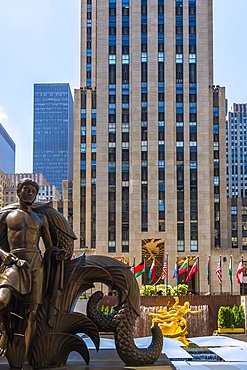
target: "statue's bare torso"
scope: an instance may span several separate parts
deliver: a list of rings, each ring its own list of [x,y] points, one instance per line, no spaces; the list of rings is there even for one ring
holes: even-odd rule
[[[44,225],[44,218],[38,215],[33,212],[26,212],[20,209],[15,210],[10,212],[6,218],[5,222],[7,229],[7,237],[9,245],[11,251],[18,248],[37,248],[38,244]]]

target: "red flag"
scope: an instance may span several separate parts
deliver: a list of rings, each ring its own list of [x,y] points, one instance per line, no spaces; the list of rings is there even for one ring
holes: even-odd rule
[[[165,257],[164,262],[162,270],[162,280],[165,280],[167,276],[167,261]]]
[[[196,273],[197,271],[198,273],[198,258],[194,263],[191,269],[190,270],[190,271],[186,279],[186,283],[188,281],[192,278],[192,275]]]
[[[218,278],[219,282],[219,284],[222,284],[222,278],[221,263],[221,258],[219,258],[218,264],[216,270],[216,274]]]
[[[141,275],[145,272],[145,260],[144,260],[136,266],[134,268],[134,276],[137,277]]]
[[[244,283],[243,282],[244,270],[243,263],[242,259],[241,259],[238,266],[237,273],[236,271],[236,276],[238,284]]]

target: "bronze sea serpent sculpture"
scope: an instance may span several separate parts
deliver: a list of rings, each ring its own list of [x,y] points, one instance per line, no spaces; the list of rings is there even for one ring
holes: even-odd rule
[[[33,211],[40,215],[44,214],[48,221],[53,245],[65,251],[67,259],[61,262],[60,271],[52,271],[48,266],[46,270],[47,284],[53,285],[46,290],[43,304],[39,308],[37,314],[36,332],[32,342],[29,360],[29,365],[37,369],[42,368],[59,367],[66,364],[69,354],[73,351],[78,352],[89,365],[90,357],[88,349],[84,341],[77,333],[84,333],[91,338],[98,351],[100,342],[99,331],[113,332],[115,340],[117,353],[123,362],[129,366],[138,366],[152,364],[159,358],[163,344],[163,336],[160,329],[156,324],[152,329],[152,343],[146,348],[138,349],[134,342],[134,331],[135,323],[139,315],[140,299],[138,284],[129,267],[113,258],[104,256],[87,256],[83,255],[71,260],[73,253],[73,243],[76,237],[67,220],[48,203],[37,203],[33,203]],[[23,297],[16,296],[11,305],[11,331],[6,356],[11,367],[21,368],[23,364],[25,351],[24,333],[26,328],[26,318],[25,305],[23,305]],[[93,287],[96,282],[102,283],[117,292],[118,302],[114,308],[114,312],[108,315],[101,314],[98,309],[98,304],[104,295],[100,291],[93,294],[89,300],[87,308],[87,316],[81,313],[72,312],[80,295]],[[7,250],[6,240],[3,235],[0,240],[1,248]],[[0,213],[10,208],[14,209],[18,204],[14,204],[0,209]]]

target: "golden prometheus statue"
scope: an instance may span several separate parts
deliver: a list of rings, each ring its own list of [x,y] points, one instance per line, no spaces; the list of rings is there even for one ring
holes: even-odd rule
[[[164,337],[177,339],[184,343],[188,347],[189,343],[186,338],[188,334],[188,328],[186,318],[185,320],[184,315],[188,313],[195,314],[203,312],[201,309],[193,312],[190,308],[190,304],[187,300],[183,305],[179,305],[179,297],[173,297],[175,301],[174,305],[173,305],[171,310],[159,309],[157,313],[149,312],[149,316],[153,316],[152,321],[152,326],[157,324],[160,328]]]

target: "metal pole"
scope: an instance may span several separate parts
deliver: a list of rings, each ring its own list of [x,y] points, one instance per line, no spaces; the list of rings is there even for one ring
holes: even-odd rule
[[[168,263],[168,253],[166,253],[166,259],[167,269],[166,282],[166,288],[168,284],[168,270],[169,272],[168,266],[169,268]]]
[[[208,278],[209,292],[211,296],[211,257],[209,254],[208,263]]]
[[[219,260],[220,262],[221,274],[222,276],[222,267],[221,260],[221,256],[220,254]],[[222,283],[220,285],[220,294],[222,294],[222,290],[223,276],[222,277]]]
[[[200,268],[199,259],[199,255],[198,257],[198,292],[200,295]]]
[[[230,257],[230,264],[231,270],[230,275],[231,273],[230,280],[230,289],[231,287],[230,291],[231,295],[233,294],[233,288],[232,273],[232,254]]]

